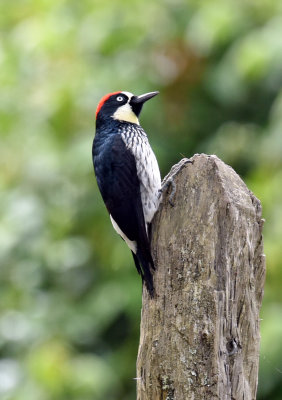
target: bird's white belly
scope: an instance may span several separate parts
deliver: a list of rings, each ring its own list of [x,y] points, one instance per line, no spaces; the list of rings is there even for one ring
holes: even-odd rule
[[[144,215],[145,221],[146,223],[150,223],[152,221],[153,217],[159,206],[160,201],[159,196],[159,191],[161,188],[161,179],[158,165],[154,154],[150,148],[146,158],[143,162],[145,163],[143,164],[141,161],[138,168],[137,164],[137,172],[140,182],[140,187],[141,197]],[[147,166],[144,168],[144,164]]]
[[[144,217],[146,224],[151,222],[156,211],[157,211],[160,201],[159,196],[159,192],[161,188],[161,178],[158,164],[155,155],[150,146],[147,136],[144,131],[139,130],[135,133],[133,129],[132,134],[122,133],[122,137],[127,147],[133,154],[135,158],[137,173],[140,183],[140,191]]]

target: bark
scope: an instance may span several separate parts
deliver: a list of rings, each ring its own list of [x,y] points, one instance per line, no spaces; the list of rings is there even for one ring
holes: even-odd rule
[[[157,295],[155,299],[150,299],[146,290],[143,290],[143,299],[140,340],[137,363],[137,400],[186,400],[220,399],[253,400],[256,396],[258,375],[260,335],[259,328],[259,312],[262,300],[265,275],[265,260],[263,252],[261,208],[260,202],[249,190],[235,171],[216,157],[202,154],[192,157],[193,163],[185,164],[178,173],[175,165],[173,172],[176,189],[173,208],[169,203],[169,193],[164,193],[162,203],[154,219],[152,229],[152,252],[156,267],[154,282]]]

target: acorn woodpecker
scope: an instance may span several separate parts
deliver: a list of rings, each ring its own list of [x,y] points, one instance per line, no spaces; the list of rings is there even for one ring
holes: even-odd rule
[[[120,91],[108,94],[101,99],[96,110],[96,132],[92,148],[93,164],[98,186],[110,216],[111,221],[115,230],[125,241],[132,252],[137,270],[146,286],[151,297],[155,296],[152,273],[155,268],[151,254],[148,228],[159,205],[160,200],[161,178],[157,160],[151,148],[146,134],[140,125],[138,118],[144,103],[159,93],[152,92],[137,96],[125,91]]]

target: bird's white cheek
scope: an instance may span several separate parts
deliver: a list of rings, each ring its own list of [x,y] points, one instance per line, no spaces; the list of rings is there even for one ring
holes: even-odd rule
[[[139,125],[139,121],[137,117],[133,111],[132,110],[129,104],[128,103],[124,105],[120,107],[119,107],[113,115],[113,118],[117,120],[129,122],[134,123]]]

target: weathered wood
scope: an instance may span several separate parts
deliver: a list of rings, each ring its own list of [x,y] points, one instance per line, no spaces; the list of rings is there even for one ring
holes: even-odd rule
[[[140,341],[137,364],[137,400],[186,400],[220,399],[253,400],[256,396],[259,358],[259,312],[262,300],[265,275],[265,260],[263,252],[261,208],[260,202],[249,190],[234,170],[216,157],[201,154],[193,157],[193,164],[186,164],[179,173],[175,175],[176,190],[173,208],[168,201],[169,194],[164,194],[162,203],[153,223],[152,232],[152,252],[157,268],[154,278],[157,295],[152,301],[144,289]]]

